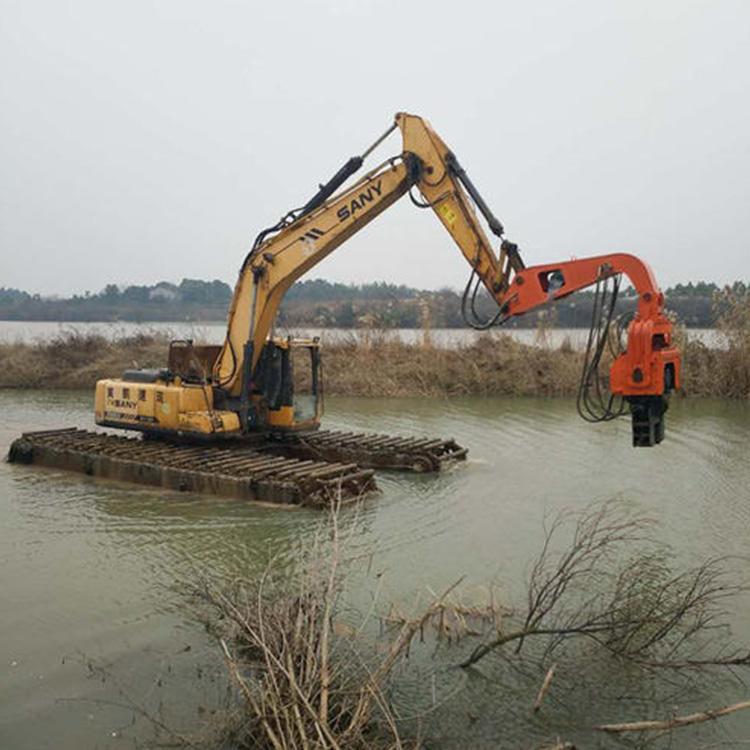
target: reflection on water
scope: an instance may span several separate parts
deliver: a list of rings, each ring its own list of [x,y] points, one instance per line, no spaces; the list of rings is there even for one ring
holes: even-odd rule
[[[133,713],[101,702],[122,702],[122,685],[132,694],[163,700],[173,721],[190,726],[200,707],[216,705],[225,686],[209,638],[191,620],[184,595],[174,585],[204,571],[253,576],[271,556],[290,561],[314,533],[318,516],[312,510],[261,508],[237,502],[105,482],[63,472],[1,464],[0,477],[0,747],[131,747],[148,731],[144,725],[127,726]],[[675,402],[669,416],[666,443],[654,450],[631,450],[627,421],[594,427],[581,422],[568,400],[498,399],[328,399],[327,427],[452,437],[470,448],[470,461],[439,476],[381,475],[382,494],[360,510],[354,551],[376,551],[351,598],[366,603],[378,581],[381,601],[397,601],[406,611],[463,575],[471,585],[484,585],[497,578],[512,587],[523,578],[540,542],[542,521],[558,510],[616,497],[662,520],[662,535],[688,563],[712,554],[745,555],[750,534],[750,465],[747,459],[750,410],[745,403]],[[482,679],[496,686],[512,681],[499,667],[483,669],[484,677],[438,668],[431,654],[417,650],[399,688],[399,699],[406,709],[418,707],[437,668],[439,694],[462,687],[461,695],[439,712],[433,722],[446,735],[441,747],[461,747],[469,731],[473,746],[495,747],[510,714],[527,734],[564,731],[565,716],[572,724],[590,723],[585,711],[595,706],[607,720],[641,718],[648,686],[598,678],[587,687],[572,674],[560,673],[553,722],[529,717],[527,691],[490,692]],[[0,452],[23,430],[72,425],[91,427],[90,394],[0,392]],[[745,601],[734,615],[736,633],[750,637],[750,611]],[[744,698],[734,684],[714,690],[715,705]],[[577,697],[591,690],[587,707],[566,705],[563,686],[574,686]],[[87,657],[111,666],[104,682],[85,667]],[[733,731],[750,734],[750,721],[741,716],[721,720]],[[524,679],[538,686],[540,676],[532,671]]]

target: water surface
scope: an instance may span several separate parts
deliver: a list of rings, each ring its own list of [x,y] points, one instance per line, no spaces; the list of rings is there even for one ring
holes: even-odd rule
[[[165,717],[174,726],[193,727],[224,697],[225,683],[214,645],[191,616],[185,594],[174,585],[206,570],[253,576],[272,553],[291,557],[314,531],[317,515],[311,511],[261,508],[244,503],[105,482],[65,472],[0,463],[0,748],[132,748],[151,733],[148,724],[120,705],[131,699],[163,707]],[[327,399],[327,427],[454,437],[471,450],[469,462],[439,476],[380,475],[381,494],[362,509],[357,546],[375,552],[355,599],[366,602],[377,585],[381,602],[396,602],[407,612],[463,575],[469,588],[500,580],[508,591],[517,588],[541,542],[543,521],[556,511],[614,497],[661,520],[660,532],[683,562],[694,562],[714,554],[746,556],[750,529],[750,410],[746,403],[677,401],[669,412],[667,441],[655,450],[632,450],[627,421],[593,427],[581,421],[568,399]],[[562,715],[569,717],[571,739],[588,739],[574,728],[597,720],[642,719],[643,685],[629,685],[630,698],[592,694],[589,704],[557,711],[553,690],[549,716],[530,722],[528,708],[534,695],[493,697],[487,707],[481,702],[493,692],[475,679],[444,671],[439,690],[462,690],[434,720],[445,739],[435,747],[497,747],[500,736],[510,741],[501,747],[528,747],[532,739],[566,730]],[[70,426],[91,427],[89,393],[1,391],[0,453],[23,430]],[[421,705],[434,663],[427,655],[403,673],[400,704]],[[730,613],[735,635],[750,642],[750,606],[741,599]],[[750,737],[750,716],[722,718],[722,740]],[[737,682],[718,686],[710,696],[715,705],[746,699],[748,691]],[[672,703],[679,713],[707,707],[682,695]],[[699,734],[679,746],[698,747],[710,740]],[[466,719],[480,705],[481,720]]]

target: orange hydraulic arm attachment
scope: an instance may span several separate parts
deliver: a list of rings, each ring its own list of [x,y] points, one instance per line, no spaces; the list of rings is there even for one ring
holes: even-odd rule
[[[660,442],[664,434],[664,416],[669,392],[680,387],[680,355],[672,340],[672,324],[664,312],[664,298],[648,265],[633,255],[618,253],[525,268],[516,273],[507,291],[499,301],[502,314],[507,317],[518,315],[592,285],[597,284],[596,301],[578,402],[579,412],[588,421],[602,421],[620,416],[628,403],[633,419],[633,441],[635,446],[650,446]],[[627,340],[624,347],[619,335],[614,343],[609,329],[621,274],[629,278],[637,296],[637,309],[627,325]],[[608,346],[613,357],[609,373],[609,393],[604,397],[598,372],[599,361]]]

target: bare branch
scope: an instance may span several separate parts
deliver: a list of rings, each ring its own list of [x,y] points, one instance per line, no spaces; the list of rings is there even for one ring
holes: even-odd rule
[[[531,569],[524,612],[511,619],[517,627],[497,630],[495,637],[476,646],[460,666],[467,668],[508,643],[514,643],[517,655],[529,638],[546,638],[545,660],[569,638],[587,638],[616,656],[634,661],[670,664],[690,662],[684,652],[687,646],[721,624],[722,602],[742,589],[727,582],[723,558],[711,559],[696,567],[676,574],[671,571],[669,548],[655,542],[648,532],[651,520],[630,515],[610,501],[576,514],[561,513],[547,526],[542,548]],[[554,555],[555,540],[571,522],[573,526],[572,537],[562,553]],[[718,656],[704,660],[706,665],[740,666],[750,664],[750,660],[722,660]]]
[[[612,733],[655,731],[665,731],[680,727],[696,724],[712,720],[746,709],[750,708],[750,701],[745,701],[716,709],[713,709],[688,715],[675,717],[665,720],[642,721],[626,723],[596,725],[594,729],[605,732]]]
[[[551,686],[552,681],[557,664],[553,664],[547,672],[537,696],[533,708],[533,712],[536,713],[540,710],[544,699]]]

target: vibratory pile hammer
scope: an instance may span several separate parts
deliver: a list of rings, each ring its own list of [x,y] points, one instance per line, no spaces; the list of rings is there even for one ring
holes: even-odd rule
[[[281,502],[319,502],[333,490],[351,496],[374,488],[374,468],[432,471],[466,457],[467,451],[453,441],[319,430],[323,407],[319,341],[274,337],[273,328],[284,294],[295,281],[405,194],[417,207],[434,212],[472,268],[462,301],[462,313],[469,327],[485,330],[590,286],[595,286],[595,305],[578,398],[578,410],[584,419],[597,423],[630,413],[634,446],[653,446],[662,441],[669,394],[680,386],[680,356],[672,341],[672,326],[664,311],[664,299],[649,267],[633,255],[617,253],[528,267],[451,150],[423,118],[399,112],[390,128],[360,156],[353,157],[302,207],[287,212],[276,224],[260,232],[242,264],[229,312],[226,338],[222,346],[198,346],[189,341],[172,342],[165,368],[132,370],[96,384],[95,420],[98,425],[140,432],[143,440],[72,429],[25,434],[11,446],[10,460],[57,466],[150,484]],[[343,187],[394,129],[402,134],[402,152],[379,163],[348,187]],[[628,278],[636,293],[636,309],[627,317],[613,315],[622,277]],[[496,302],[496,313],[483,320],[475,304],[482,293]],[[600,375],[601,360],[611,359],[608,378]],[[496,252],[483,226],[500,240]],[[298,386],[304,369],[308,386],[303,394]]]

